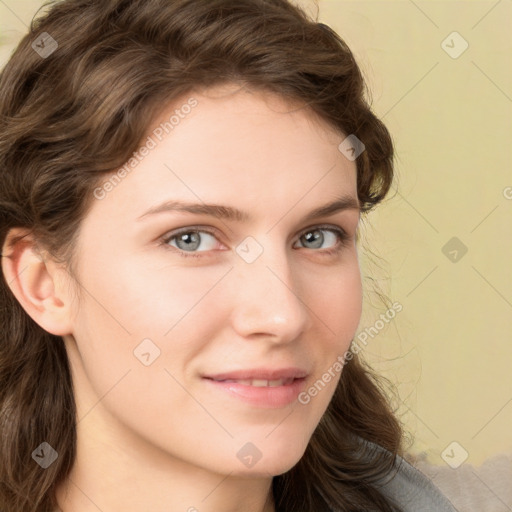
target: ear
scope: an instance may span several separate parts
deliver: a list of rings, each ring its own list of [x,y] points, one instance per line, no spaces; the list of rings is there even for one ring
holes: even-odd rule
[[[33,320],[45,330],[52,334],[62,336],[70,334],[72,330],[71,315],[71,297],[68,291],[70,287],[65,285],[70,278],[69,274],[47,254],[43,255],[29,230],[20,228],[12,228],[7,235],[2,250],[2,270],[6,283],[22,307]]]

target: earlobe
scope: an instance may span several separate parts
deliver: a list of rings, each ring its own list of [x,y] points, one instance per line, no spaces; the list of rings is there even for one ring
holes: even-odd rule
[[[64,288],[60,286],[63,270],[50,258],[42,255],[33,236],[28,230],[20,228],[13,228],[8,233],[2,249],[2,271],[7,284],[18,301],[30,317],[45,330],[51,334],[63,336],[71,333],[70,297],[63,295]]]

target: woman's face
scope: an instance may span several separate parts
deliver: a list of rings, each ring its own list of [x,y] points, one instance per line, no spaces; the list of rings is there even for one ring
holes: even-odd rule
[[[74,303],[73,332],[65,339],[72,366],[80,429],[102,431],[119,450],[140,450],[162,461],[183,463],[226,474],[263,475],[284,473],[299,461],[332,396],[341,373],[333,369],[354,336],[361,314],[361,284],[355,238],[358,221],[355,162],[346,158],[337,147],[344,138],[316,120],[306,109],[294,109],[275,96],[230,87],[187,96],[164,111],[151,128],[145,150],[138,151],[138,164],[95,191],[94,205],[83,221],[78,241],[76,275],[80,283],[81,299]],[[312,217],[313,211],[340,200],[340,208]],[[177,203],[196,204],[188,211]],[[299,392],[310,399],[298,401]]]

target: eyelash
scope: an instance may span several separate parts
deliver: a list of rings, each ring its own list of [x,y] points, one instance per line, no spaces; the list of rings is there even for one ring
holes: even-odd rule
[[[159,245],[161,245],[166,249],[179,254],[182,257],[187,258],[191,257],[195,258],[202,257],[206,257],[201,253],[210,252],[208,251],[204,251],[190,252],[184,251],[178,248],[169,246],[169,242],[182,234],[193,232],[201,232],[206,233],[216,238],[216,233],[212,230],[196,226],[192,226],[190,227],[184,228],[166,235],[160,239]],[[339,242],[334,248],[322,250],[317,248],[316,252],[318,252],[322,255],[329,256],[339,253],[346,246],[350,239],[347,233],[342,229],[337,227],[320,225],[308,228],[300,233],[299,238],[308,233],[317,230],[330,231],[338,236]]]

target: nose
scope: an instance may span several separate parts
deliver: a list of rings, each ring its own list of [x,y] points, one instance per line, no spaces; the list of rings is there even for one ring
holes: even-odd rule
[[[286,256],[282,253],[275,257],[270,256],[268,249],[255,262],[247,263],[242,260],[238,261],[232,273],[232,283],[234,283],[232,319],[232,325],[237,334],[245,338],[254,337],[266,337],[274,343],[288,343],[298,338],[309,327],[311,320],[311,312],[308,307],[305,298],[301,296],[301,289],[299,276],[292,271]]]

